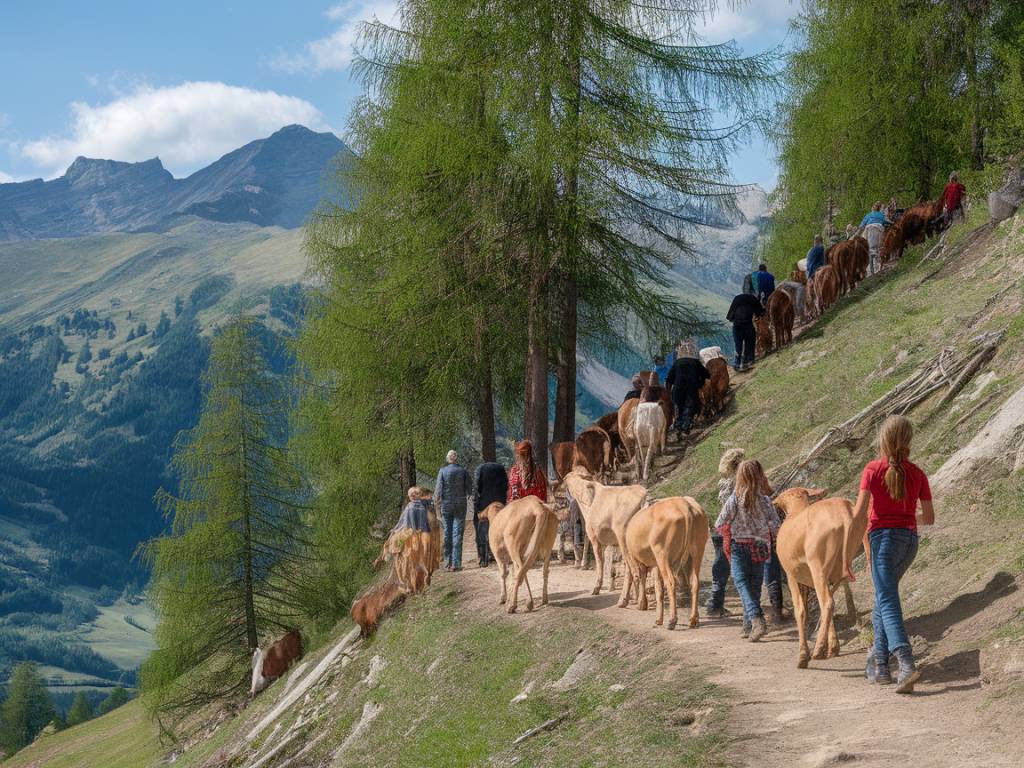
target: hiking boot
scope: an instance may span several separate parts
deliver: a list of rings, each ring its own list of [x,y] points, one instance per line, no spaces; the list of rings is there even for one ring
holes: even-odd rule
[[[892,683],[887,659],[883,660],[876,657],[873,651],[868,654],[865,670],[865,677],[868,682],[887,685]]]
[[[748,619],[744,618],[741,633],[741,638],[748,638],[752,631],[752,624]]]
[[[896,692],[903,694],[908,694],[913,692],[915,683],[921,678],[921,672],[915,667],[911,646],[902,646],[894,651],[899,664]]]
[[[706,613],[709,618],[722,618],[727,614],[723,605],[718,605],[712,600],[708,600],[704,606]]]
[[[753,619],[752,624],[752,628],[748,639],[752,642],[758,642],[767,632],[767,627],[766,622],[763,616],[758,616]]]
[[[788,620],[788,616],[782,607],[773,605],[768,609],[768,616],[770,623],[774,626],[780,626]]]

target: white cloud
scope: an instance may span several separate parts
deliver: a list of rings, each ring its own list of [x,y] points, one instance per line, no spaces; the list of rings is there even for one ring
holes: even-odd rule
[[[130,93],[107,103],[95,106],[81,102],[71,104],[72,119],[67,135],[45,137],[15,145],[18,153],[52,175],[59,175],[78,155],[128,161],[139,161],[159,156],[168,170],[180,176],[204,165],[249,141],[264,137],[286,124],[299,123],[316,130],[329,129],[321,112],[307,101],[271,91],[259,91],[218,82],[186,82],[170,87],[138,86]]]
[[[306,71],[318,72],[347,69],[354,57],[361,25],[364,21],[375,20],[396,26],[399,20],[399,9],[397,0],[349,0],[329,8],[325,13],[327,18],[340,24],[333,33],[325,37],[307,43],[301,52],[294,54],[281,54],[271,61],[272,68],[291,73]]]
[[[707,13],[702,22],[697,25],[696,30],[703,38],[713,43],[725,42],[729,40],[746,41],[756,36],[765,40],[763,44],[756,47],[765,48],[775,44],[783,38],[788,28],[788,21],[800,11],[801,7],[799,0],[752,0],[736,5],[721,3],[716,11]]]
[[[17,180],[14,177],[0,170],[0,183],[11,183]]]

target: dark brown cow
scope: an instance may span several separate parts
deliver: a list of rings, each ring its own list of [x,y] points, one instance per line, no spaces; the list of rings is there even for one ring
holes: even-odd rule
[[[903,233],[903,226],[899,223],[895,223],[885,232],[879,254],[879,259],[882,264],[886,264],[897,259],[901,258],[906,244]]]
[[[366,638],[373,634],[376,630],[382,617],[401,604],[405,598],[405,591],[396,579],[392,578],[375,585],[354,601],[350,613],[352,618],[360,628],[362,637]]]
[[[302,656],[302,643],[300,633],[296,630],[291,630],[268,648],[265,652],[258,648],[254,651],[252,659],[252,674],[251,695],[253,696],[266,688],[269,684],[283,675],[293,663]]]
[[[772,348],[772,332],[770,320],[767,313],[759,317],[754,320],[756,339],[756,353],[758,357],[762,357],[770,352]]]
[[[792,341],[792,334],[795,317],[793,303],[788,293],[781,290],[776,290],[769,297],[766,308],[766,315],[774,338],[772,348],[778,350]]]
[[[856,249],[853,240],[843,240],[830,247],[826,254],[826,264],[832,266],[839,280],[839,289],[843,295],[854,287],[854,278],[856,255]]]
[[[595,426],[602,428],[610,436],[612,447],[612,452],[613,468],[618,466],[620,453],[624,453],[625,448],[618,429],[618,411],[613,411],[603,416],[595,422]]]
[[[861,235],[850,239],[854,253],[852,261],[853,270],[852,275],[853,282],[851,287],[854,287],[867,276],[868,269],[870,261],[870,246],[867,239]]]
[[[728,393],[730,384],[730,378],[727,361],[720,356],[709,360],[705,365],[710,375],[709,379],[705,382],[700,391],[701,413],[706,418],[710,418],[719,413],[724,406],[726,397]]]
[[[612,440],[605,430],[597,426],[592,426],[585,429],[577,436],[574,446],[572,461],[572,467],[582,467],[593,479],[602,480],[612,469]]]
[[[569,441],[553,443],[550,447],[550,451],[555,475],[557,480],[560,481],[572,470],[574,449],[574,442]]]

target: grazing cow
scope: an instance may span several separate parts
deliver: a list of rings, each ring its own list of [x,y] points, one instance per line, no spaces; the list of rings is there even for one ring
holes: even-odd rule
[[[555,477],[559,481],[572,470],[574,458],[574,443],[571,441],[553,443],[550,447],[551,456]]]
[[[769,297],[766,308],[766,316],[769,321],[773,339],[772,348],[777,350],[791,342],[794,322],[794,312],[793,303],[788,293],[776,290]]]
[[[592,594],[599,595],[603,582],[604,547],[616,545],[624,554],[626,528],[630,520],[643,504],[648,491],[643,485],[605,486],[574,472],[565,477],[566,487],[579,506],[584,521],[586,534],[595,555],[597,578]],[[618,603],[619,607],[626,607],[630,593],[624,587]],[[614,573],[610,589],[614,590]]]
[[[655,625],[662,626],[664,609],[663,590],[667,589],[670,609],[670,615],[667,628],[673,630],[677,624],[676,573],[685,566],[689,582],[691,602],[690,628],[698,627],[699,573],[709,535],[708,519],[699,504],[692,497],[674,497],[658,501],[641,509],[630,519],[626,532],[626,557],[629,568],[628,580],[636,579],[640,610],[647,610],[645,582],[648,569],[655,569],[657,574],[655,585],[658,614]],[[631,588],[627,582],[626,593]]]
[[[636,408],[641,401],[636,398],[631,398],[623,403],[618,410],[617,417],[618,432],[623,445],[624,452],[627,462],[631,462],[634,457],[636,440],[634,430],[634,417]]]
[[[816,272],[814,277],[815,299],[815,315],[821,315],[838,300],[840,286],[838,277],[833,267],[829,265],[825,265]]]
[[[405,600],[406,592],[396,578],[390,578],[373,586],[356,599],[353,604],[350,613],[352,618],[360,628],[361,637],[367,638],[376,631],[381,619],[396,608]]]
[[[265,652],[258,648],[254,650],[252,658],[252,675],[250,696],[254,696],[263,690],[272,682],[282,676],[295,661],[301,658],[303,653],[301,637],[297,630],[291,630],[268,648]]]
[[[834,605],[832,594],[834,587],[850,575],[850,565],[860,547],[867,528],[868,516],[866,511],[859,518],[854,516],[852,504],[845,499],[831,498],[818,501],[826,492],[818,489],[792,488],[778,495],[774,503],[786,516],[777,536],[777,551],[780,562],[786,573],[793,597],[799,636],[798,668],[806,668],[811,657],[807,648],[805,588],[814,588],[821,611],[813,659],[821,659],[838,655],[839,645],[834,623]]]
[[[640,479],[644,479],[648,477],[653,459],[657,454],[665,450],[666,436],[666,425],[664,412],[659,402],[641,402],[636,409],[634,423],[634,433],[636,438],[637,452],[637,469]]]
[[[548,603],[548,579],[551,553],[558,532],[559,520],[552,508],[531,495],[513,501],[506,505],[495,501],[479,514],[480,519],[490,520],[488,540],[494,557],[499,567],[501,582],[500,604],[507,604],[507,613],[515,613],[517,609],[519,588],[525,582],[528,595],[526,608],[528,612],[533,610],[533,598],[527,575],[530,568],[541,558],[543,565],[542,606]],[[508,599],[506,582],[510,563],[515,565],[515,578],[511,600]],[[564,481],[574,477],[574,473],[569,473]]]
[[[718,414],[724,407],[730,384],[730,376],[727,362],[723,357],[709,359],[705,366],[711,377],[704,383],[699,393],[702,417],[709,419]]]
[[[604,480],[612,468],[612,445],[611,438],[605,430],[597,426],[592,426],[585,429],[578,435],[574,444],[572,462],[569,472],[578,467],[582,468],[592,477]],[[559,475],[564,479],[566,473]]]

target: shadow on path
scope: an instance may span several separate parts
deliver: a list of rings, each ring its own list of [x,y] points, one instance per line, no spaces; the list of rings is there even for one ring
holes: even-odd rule
[[[929,642],[936,642],[953,626],[983,611],[997,601],[1017,591],[1018,587],[1013,576],[1006,572],[999,572],[983,587],[978,591],[959,595],[944,608],[934,612],[909,619],[906,623],[908,634],[922,636]]]

